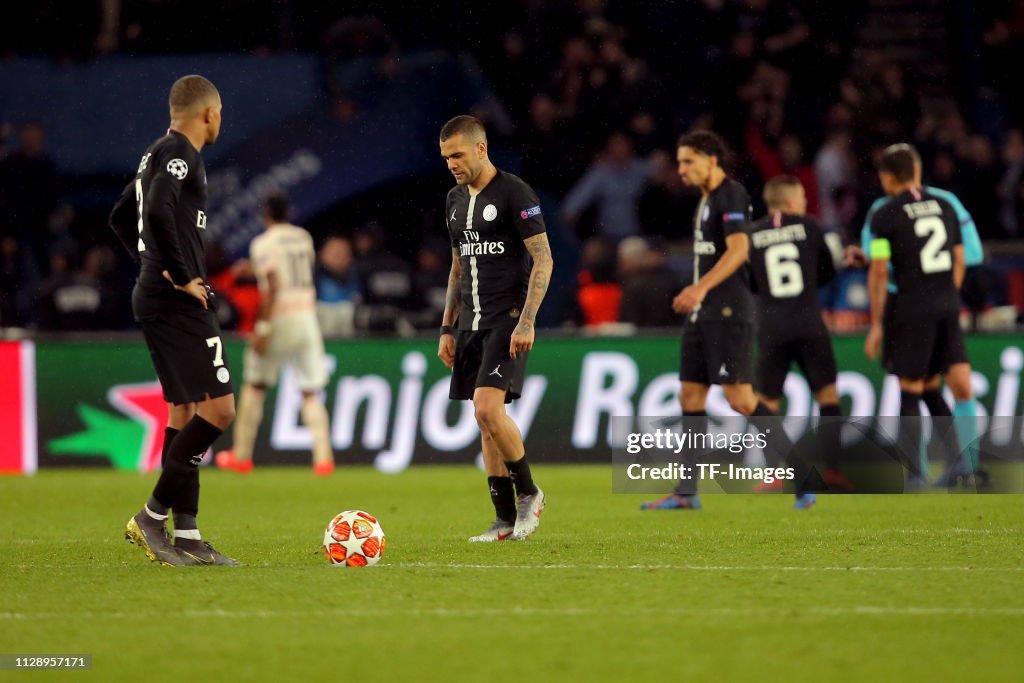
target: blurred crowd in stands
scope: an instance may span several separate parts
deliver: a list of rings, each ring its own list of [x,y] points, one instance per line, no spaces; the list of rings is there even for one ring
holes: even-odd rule
[[[866,208],[880,194],[873,161],[887,144],[910,140],[922,151],[925,182],[956,192],[973,215],[987,247],[1024,239],[1024,108],[1013,68],[1024,56],[1024,0],[1002,0],[978,9],[978,75],[956,77],[944,91],[918,77],[919,64],[858,46],[858,27],[875,1],[832,3],[807,0],[704,0],[634,3],[623,0],[520,0],[472,10],[452,1],[399,8],[357,1],[335,7],[310,0],[249,0],[208,4],[181,0],[101,0],[95,3],[14,3],[2,10],[7,21],[0,55],[85,60],[104,54],[233,50],[262,54],[288,50],[320,51],[327,66],[326,88],[339,118],[352,109],[352,82],[330,76],[353,59],[370,59],[379,78],[407,51],[436,48],[466,51],[475,57],[502,105],[482,104],[474,113],[491,123],[492,146],[520,155],[519,173],[541,194],[550,230],[559,230],[578,255],[578,273],[559,305],[566,325],[662,327],[678,324],[668,302],[691,275],[689,251],[696,194],[682,187],[674,168],[676,135],[690,128],[712,128],[732,144],[728,166],[750,191],[757,216],[764,181],[783,172],[801,178],[809,198],[809,211],[849,243],[857,241]],[[124,274],[107,239],[71,236],[74,209],[59,195],[59,172],[47,153],[44,129],[30,123],[0,128],[0,326],[26,326],[44,330],[110,329],[131,325]],[[393,229],[374,222],[319,234],[316,284],[326,333],[339,336],[359,331],[434,329],[440,319],[451,255],[439,220],[434,234],[425,234],[412,262],[391,252]],[[244,259],[231,263],[211,245],[212,285],[224,294],[226,325],[249,328],[257,302],[251,270]],[[975,312],[1008,302],[1024,307],[1024,270],[986,265],[973,270],[965,301]],[[828,294],[839,330],[863,323],[867,297],[856,275],[839,279]],[[980,121],[975,90],[996,103]],[[204,29],[187,19],[198,4],[203,4]],[[950,15],[951,44],[957,41],[955,15]]]

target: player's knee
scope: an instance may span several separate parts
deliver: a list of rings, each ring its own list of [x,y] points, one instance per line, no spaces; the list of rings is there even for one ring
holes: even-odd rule
[[[757,399],[752,391],[746,391],[738,386],[723,386],[723,390],[728,403],[733,410],[744,415],[751,415],[757,407]]]
[[[214,401],[202,411],[204,419],[222,430],[227,428],[235,418],[236,414],[236,405],[232,395],[220,400]]]
[[[502,416],[503,411],[501,407],[488,401],[474,402],[476,420],[480,429],[483,434],[489,435],[497,428]]]
[[[691,413],[703,411],[705,407],[706,393],[699,391],[695,391],[684,388],[679,392],[679,402],[684,413]]]

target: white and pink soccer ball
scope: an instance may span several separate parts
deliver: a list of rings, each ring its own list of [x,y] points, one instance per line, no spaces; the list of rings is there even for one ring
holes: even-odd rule
[[[323,540],[323,551],[333,566],[372,566],[379,562],[386,548],[386,538],[378,521],[373,515],[361,510],[349,510],[336,515],[328,524],[325,530]]]

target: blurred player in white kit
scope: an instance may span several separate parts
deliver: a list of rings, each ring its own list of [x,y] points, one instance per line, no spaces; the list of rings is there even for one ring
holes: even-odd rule
[[[306,230],[289,223],[290,203],[288,195],[282,192],[271,192],[264,201],[263,214],[266,230],[252,241],[250,254],[261,295],[260,309],[253,336],[244,356],[244,379],[234,431],[233,450],[219,452],[216,457],[216,466],[242,473],[251,472],[253,447],[262,417],[267,387],[276,384],[283,363],[290,364],[302,394],[301,418],[313,437],[313,470],[316,475],[330,475],[335,467],[329,436],[329,420],[322,396],[327,377],[323,339],[315,313],[316,297],[314,283],[315,252],[312,238]]]

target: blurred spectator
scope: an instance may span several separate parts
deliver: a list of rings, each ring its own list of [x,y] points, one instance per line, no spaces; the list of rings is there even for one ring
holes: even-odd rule
[[[852,154],[850,134],[847,130],[841,129],[831,133],[815,157],[814,168],[820,207],[820,215],[823,226],[827,229],[849,235],[856,210],[856,164]]]
[[[621,322],[631,323],[641,328],[677,326],[682,320],[672,311],[672,299],[684,287],[681,278],[667,267],[662,243],[658,242],[653,246],[644,238],[632,237],[621,241],[618,248],[619,279],[622,283],[622,293],[619,318]]]
[[[335,235],[326,239],[320,249],[315,274],[315,282],[317,294],[317,314],[325,336],[350,336],[354,329],[354,319],[356,306],[361,302],[361,292],[359,276],[353,262],[351,243],[346,239]]]
[[[752,122],[747,125],[745,136],[748,153],[753,157],[764,181],[779,175],[791,175],[797,177],[807,192],[807,212],[817,217],[820,212],[819,193],[814,169],[804,161],[802,144],[797,136],[787,132],[781,135],[774,146],[767,145],[763,132],[758,125]]]
[[[23,323],[19,314],[17,302],[20,277],[20,264],[21,260],[16,240],[9,236],[0,236],[0,328],[9,327],[20,327]]]
[[[998,224],[998,202],[993,200],[994,188],[998,187],[1000,176],[997,154],[993,145],[985,136],[973,135],[967,141],[966,150],[967,156],[961,164],[966,168],[962,201],[968,206],[983,239],[1002,236]]]
[[[256,278],[249,258],[241,258],[226,268],[220,266],[215,272],[211,263],[209,282],[220,299],[217,303],[217,313],[224,327],[242,332],[248,332],[252,330],[258,317],[260,304],[260,296]]]
[[[1002,154],[1006,169],[999,182],[998,191],[1000,211],[999,218],[1003,229],[1007,235],[1017,237],[1021,236],[1024,223],[1024,132],[1020,129],[1013,129],[1008,134],[1002,150]]]
[[[640,196],[644,189],[653,167],[651,162],[642,160],[635,155],[632,143],[624,133],[615,133],[609,138],[604,152],[572,189],[564,201],[562,208],[563,216],[569,225],[574,226],[583,212],[592,204],[596,204],[596,234],[615,240],[641,233],[638,208]]]
[[[639,200],[638,211],[645,234],[658,236],[670,240],[677,240],[691,235],[693,227],[692,215],[696,209],[699,195],[683,185],[677,172],[675,160],[663,151],[651,153],[652,170],[648,182]]]
[[[616,278],[616,255],[614,245],[606,238],[598,236],[585,240],[582,246],[580,265],[575,288],[567,306],[566,321],[585,327],[594,327],[618,321],[619,307],[622,294],[622,289]]]
[[[921,111],[918,94],[910,85],[914,79],[907,79],[902,67],[894,63],[889,63],[882,66],[876,75],[867,97],[866,107],[864,111],[865,119],[873,128],[876,142],[909,139],[916,123],[920,119]]]
[[[432,329],[439,326],[445,307],[448,283],[451,265],[452,253],[448,242],[442,239],[427,239],[417,252],[417,267],[413,275],[413,288],[415,303],[412,309],[413,325],[419,329]]]
[[[405,309],[409,306],[412,293],[412,280],[409,266],[403,259],[384,248],[385,232],[382,226],[374,221],[356,229],[354,236],[354,244],[356,256],[356,267],[359,275],[364,304],[370,307],[385,307],[397,309]]]
[[[524,140],[523,176],[537,187],[563,194],[572,184],[572,180],[580,170],[578,161],[580,145],[577,128],[564,124],[563,114],[554,99],[547,94],[541,93],[532,98],[529,108],[529,121],[530,129]],[[552,163],[552,159],[557,159],[558,163]]]
[[[358,272],[354,266],[351,244],[348,239],[336,236],[327,238],[320,249],[315,279],[318,301],[329,303],[347,302],[360,303],[361,291]]]
[[[45,132],[39,123],[27,123],[21,128],[18,148],[0,162],[0,234],[13,235],[19,244],[24,258],[22,276],[30,280],[38,280],[46,271],[50,245],[47,238],[49,216],[56,206],[57,188],[57,177],[54,163],[45,151]]]
[[[74,268],[75,254],[69,246],[55,249],[51,256],[50,275],[41,282],[36,300],[37,329],[48,331],[101,330],[117,328],[119,320],[117,288],[110,282],[117,258],[109,247],[101,246],[90,249],[86,256],[83,268],[76,272]]]

